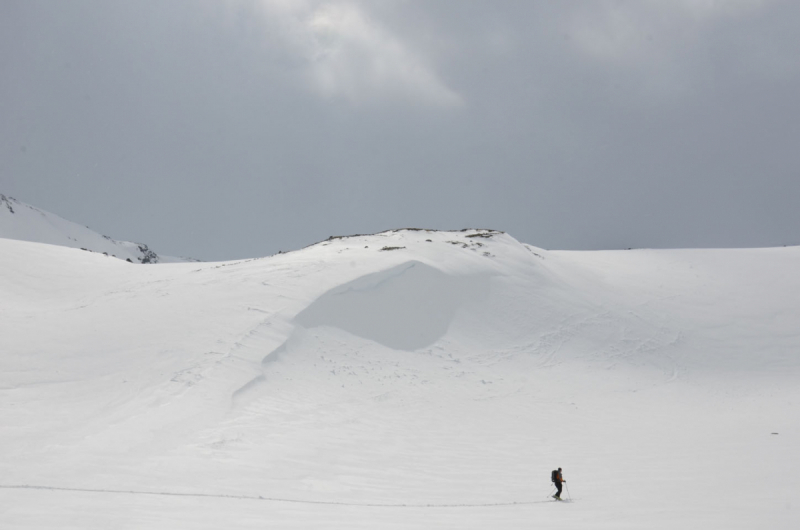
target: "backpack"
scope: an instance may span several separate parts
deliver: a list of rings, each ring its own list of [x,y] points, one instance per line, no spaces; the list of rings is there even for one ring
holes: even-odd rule
[[[553,470],[551,473],[551,482],[556,482],[557,478],[558,471],[557,470]]]

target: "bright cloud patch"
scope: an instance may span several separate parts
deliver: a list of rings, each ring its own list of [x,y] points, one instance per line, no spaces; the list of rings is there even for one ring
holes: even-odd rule
[[[461,96],[446,86],[426,60],[395,35],[372,19],[354,3],[342,2],[320,2],[265,0],[264,6],[273,22],[278,22],[285,43],[307,61],[308,77],[315,91],[326,97],[340,97],[356,103],[386,98],[407,99],[439,106],[456,106],[463,103]]]

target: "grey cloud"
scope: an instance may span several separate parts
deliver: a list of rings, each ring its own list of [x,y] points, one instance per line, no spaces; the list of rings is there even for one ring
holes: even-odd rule
[[[798,243],[800,178],[798,139],[800,76],[795,59],[800,4],[789,2],[738,3],[735,10],[712,11],[716,3],[685,1],[668,9],[658,2],[306,2],[287,9],[273,2],[6,2],[0,5],[0,63],[6,83],[0,84],[0,191],[122,239],[143,240],[161,252],[211,259],[253,256],[299,247],[334,234],[361,233],[406,225],[439,228],[490,227],[507,231],[525,242],[550,248],[615,248],[635,246],[742,246]],[[310,27],[320,9],[356,20],[327,29]],[[586,46],[592,36],[617,54],[595,53]],[[614,30],[615,16],[628,25],[622,36]]]

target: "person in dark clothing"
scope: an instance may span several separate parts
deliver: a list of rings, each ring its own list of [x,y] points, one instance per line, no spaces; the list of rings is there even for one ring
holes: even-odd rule
[[[557,471],[553,472],[553,481],[557,490],[556,494],[552,496],[557,500],[561,500],[560,496],[562,492],[562,483],[567,481],[563,480],[562,472],[562,468],[558,467]]]

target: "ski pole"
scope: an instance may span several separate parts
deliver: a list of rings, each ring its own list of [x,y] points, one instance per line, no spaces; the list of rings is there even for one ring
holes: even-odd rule
[[[570,494],[568,485],[566,485],[566,480],[564,483],[566,486],[566,488],[569,500],[571,501],[571,494]]]

